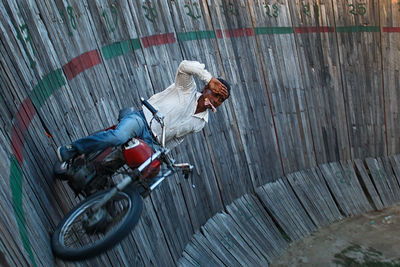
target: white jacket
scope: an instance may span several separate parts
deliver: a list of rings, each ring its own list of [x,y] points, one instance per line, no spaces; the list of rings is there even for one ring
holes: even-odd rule
[[[186,135],[195,132],[201,131],[208,121],[208,110],[194,115],[197,105],[197,101],[201,95],[197,90],[195,81],[193,75],[197,76],[207,84],[211,81],[212,75],[205,69],[205,65],[195,61],[189,61],[185,60],[180,63],[176,75],[175,82],[163,91],[152,96],[148,101],[159,111],[165,116],[166,134],[166,146],[172,148],[181,143]],[[151,122],[152,114],[146,107],[142,107],[146,119],[156,137],[161,141],[161,127],[156,121]]]

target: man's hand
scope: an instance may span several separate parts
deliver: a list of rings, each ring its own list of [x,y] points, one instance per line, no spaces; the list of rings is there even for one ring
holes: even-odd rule
[[[218,79],[212,77],[208,85],[211,91],[224,97],[225,99],[228,98],[229,94],[227,89],[225,85],[221,83]]]

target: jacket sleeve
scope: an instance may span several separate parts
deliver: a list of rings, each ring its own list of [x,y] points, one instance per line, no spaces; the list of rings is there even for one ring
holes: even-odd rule
[[[193,89],[194,81],[193,75],[197,76],[206,83],[208,84],[212,77],[212,75],[205,69],[205,65],[200,63],[196,61],[189,61],[185,60],[180,63],[180,64],[178,68],[175,80],[175,85],[179,87],[180,89],[185,91]]]

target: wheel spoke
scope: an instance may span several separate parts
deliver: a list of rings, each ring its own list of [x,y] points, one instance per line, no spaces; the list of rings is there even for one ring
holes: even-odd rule
[[[62,234],[64,239],[64,247],[75,248],[90,246],[92,244],[101,240],[114,228],[118,226],[126,215],[130,207],[130,202],[129,198],[126,194],[120,193],[107,204],[108,216],[112,219],[108,224],[104,231],[106,233],[99,232],[95,228],[93,233],[87,233],[83,224],[85,220],[84,219],[84,214],[88,212],[91,206],[95,205],[96,201],[94,201],[88,206],[84,207],[82,211],[75,216],[71,221]]]

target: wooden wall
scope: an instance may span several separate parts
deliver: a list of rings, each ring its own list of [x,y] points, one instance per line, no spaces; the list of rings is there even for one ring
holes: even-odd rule
[[[35,266],[63,265],[68,264],[53,258],[49,245],[49,234],[62,217],[77,201],[66,185],[52,179],[51,171],[56,147],[115,123],[119,108],[131,106],[139,107],[139,96],[147,97],[164,89],[173,82],[177,66],[184,59],[201,61],[212,74],[226,78],[232,84],[232,96],[212,117],[203,132],[189,137],[174,152],[179,159],[196,163],[196,173],[189,181],[173,176],[145,201],[145,210],[137,228],[121,245],[105,255],[83,264],[170,266],[176,264],[185,246],[195,232],[213,215],[238,198],[285,175],[329,162],[397,154],[400,149],[399,105],[400,3],[390,0],[337,1],[333,0],[272,0],[268,1],[248,0],[133,1],[125,0],[44,1],[36,0],[6,1],[0,1],[0,177],[0,203],[3,214],[0,219],[0,265]]]
[[[339,162],[322,164],[310,169],[295,172],[257,188],[255,194],[247,194],[237,199],[226,207],[225,211],[219,212],[207,221],[188,243],[178,262],[178,266],[267,266],[279,259],[290,244],[309,235],[315,230],[349,217],[374,210],[382,210],[400,201],[399,172],[399,154],[377,158],[368,158],[364,161],[359,159]],[[326,264],[320,263],[320,265],[329,265],[329,259],[325,259]],[[329,234],[335,237],[335,232]]]

